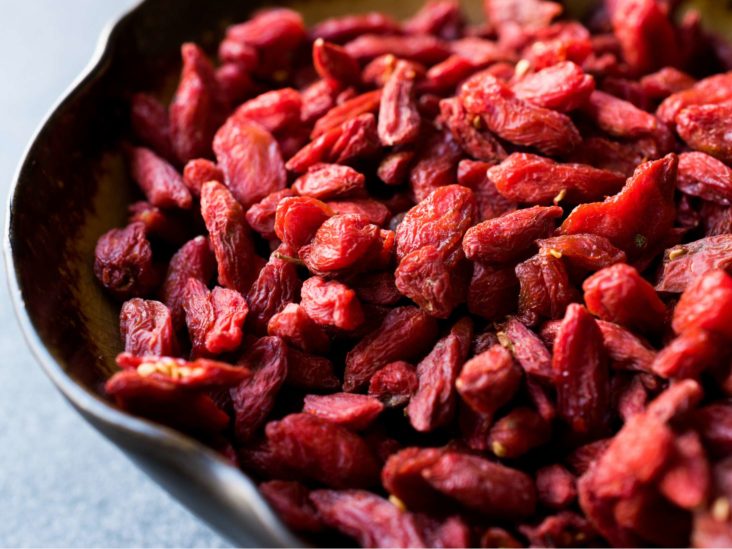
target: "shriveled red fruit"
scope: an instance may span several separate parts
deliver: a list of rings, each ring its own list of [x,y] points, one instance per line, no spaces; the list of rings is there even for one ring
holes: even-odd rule
[[[242,340],[243,334],[242,329],[248,313],[248,306],[244,298],[234,290],[217,287],[211,292],[204,283],[198,279],[190,278],[185,287],[183,306],[186,314],[186,322],[192,344],[192,352],[193,357],[215,355],[225,352],[237,350]]]
[[[444,42],[434,37],[426,35],[402,36],[391,35],[387,36],[381,36],[370,34],[364,34],[347,43],[344,47],[349,54],[361,63],[365,62],[385,54],[392,54],[398,58],[414,61],[429,65],[442,61],[449,55],[449,50]]]
[[[379,399],[383,403],[385,407],[397,407],[405,405],[417,390],[419,385],[419,381],[414,367],[409,363],[402,361],[396,361],[388,364],[376,372],[371,378],[369,383],[368,394]]]
[[[350,120],[367,113],[375,113],[379,108],[382,90],[375,90],[357,96],[343,103],[332,108],[316,122],[312,133],[311,138],[315,139],[327,133],[328,131],[338,127]]]
[[[329,218],[318,228],[310,243],[302,247],[299,253],[300,257],[311,272],[315,274],[335,276],[342,273],[351,272],[357,272],[368,268],[368,262],[373,253],[377,253],[381,243],[379,227],[370,223],[365,217],[355,214],[341,214]]]
[[[234,430],[236,438],[240,443],[248,442],[265,422],[275,403],[275,399],[287,376],[287,347],[279,337],[263,337],[256,341],[239,359],[239,363],[245,366],[252,372],[251,376],[229,391],[234,413]]]
[[[179,84],[169,108],[171,144],[179,162],[185,163],[194,158],[209,157],[211,150],[211,139],[221,121],[222,107],[219,103],[217,85],[213,67],[201,49],[193,43],[185,43],[181,50],[183,65]]]
[[[449,98],[440,100],[440,120],[447,128],[455,140],[465,152],[476,159],[488,162],[494,162],[502,160],[506,155],[505,149],[491,133],[484,129],[480,117],[467,112],[457,98]]]
[[[422,91],[427,90],[442,94],[454,90],[456,86],[476,70],[476,65],[470,60],[456,54],[452,54],[448,58],[441,62],[432,66],[426,73],[426,80],[418,87]]]
[[[718,366],[720,362],[728,361],[732,350],[726,338],[714,332],[695,327],[686,329],[678,336],[667,344],[656,356],[651,365],[651,370],[656,374],[664,378],[698,378],[704,371]]]
[[[458,2],[451,0],[431,0],[424,4],[421,9],[412,16],[404,23],[403,27],[406,33],[411,34],[429,34],[437,36],[447,40],[451,40],[457,38],[462,32],[463,21]]]
[[[228,425],[229,417],[225,412],[218,408],[212,398],[204,393],[187,391],[182,389],[171,381],[150,376],[143,376],[134,371],[123,371],[115,374],[105,383],[105,392],[123,409],[137,415],[143,416],[184,431],[203,435],[219,433]]]
[[[489,320],[497,320],[514,311],[517,305],[516,292],[518,288],[518,282],[513,267],[495,267],[475,262],[473,266],[473,273],[468,287],[467,298],[468,310],[473,314]]]
[[[656,353],[648,344],[628,330],[617,324],[597,319],[597,323],[602,333],[605,348],[611,360],[613,368],[618,369],[646,372],[650,372]]]
[[[380,226],[384,226],[390,217],[390,211],[383,203],[377,200],[369,198],[354,198],[350,200],[346,199],[342,200],[329,200],[326,204],[332,209],[335,214],[356,214],[367,218],[370,223]]]
[[[332,210],[324,203],[314,198],[308,197],[286,197],[279,201],[275,209],[274,230],[277,237],[286,245],[296,252],[302,247],[310,242],[320,227],[332,214]]]
[[[386,271],[371,273],[365,273],[357,277],[350,281],[351,286],[355,291],[360,301],[376,305],[393,305],[402,299],[402,296],[396,287],[393,273]]]
[[[476,261],[495,263],[506,263],[522,258],[533,245],[536,239],[549,236],[554,231],[556,220],[562,216],[562,209],[558,207],[541,207],[537,206],[511,212],[497,218],[485,221],[468,229],[463,239],[463,249],[467,258]]]
[[[418,388],[405,410],[413,428],[421,432],[428,432],[448,424],[455,415],[456,403],[455,383],[462,365],[467,357],[473,332],[472,320],[464,318],[453,325],[449,334],[438,341],[433,349],[417,366]]]
[[[516,25],[530,29],[535,30],[548,26],[554,18],[561,14],[562,8],[558,3],[541,0],[531,0],[527,1],[517,0],[487,0],[482,4],[487,19],[500,28],[506,25]]]
[[[255,85],[249,72],[245,66],[241,64],[232,62],[225,62],[216,69],[215,75],[220,99],[223,104],[228,105],[235,105],[246,99],[256,92]]]
[[[624,263],[620,263],[604,268],[585,280],[583,286],[585,303],[591,312],[604,320],[617,323],[637,331],[643,332],[658,333],[661,329],[665,320],[666,307],[660,299],[652,285],[642,278],[636,269]]]
[[[543,505],[553,509],[560,509],[565,508],[572,504],[576,499],[577,495],[576,484],[576,477],[560,464],[554,464],[540,468],[536,473],[536,484],[538,501]]]
[[[732,106],[729,102],[717,105],[698,105],[687,107],[676,116],[677,131],[679,135],[692,149],[706,153],[724,162],[728,163],[732,161],[732,143],[729,139],[731,129],[730,118],[732,114]]]
[[[307,413],[289,415],[280,420],[268,422],[265,430],[268,442],[276,460],[303,478],[315,481],[335,488],[366,487],[373,485],[378,478],[378,465],[369,447],[361,437],[334,423]]]
[[[226,33],[226,39],[241,43],[251,47],[257,52],[258,61],[256,65],[256,71],[259,76],[268,79],[276,80],[290,69],[293,61],[294,54],[307,39],[307,34],[302,18],[298,12],[284,8],[276,8],[261,11],[248,21],[230,26]]]
[[[663,6],[654,0],[618,0],[611,9],[610,15],[614,32],[619,42],[624,60],[634,72],[640,74],[669,65],[676,65],[680,59],[679,43],[673,24]]]
[[[264,238],[271,240],[277,238],[274,228],[275,224],[276,210],[279,203],[282,199],[295,196],[297,194],[292,190],[287,188],[270,194],[259,202],[251,206],[246,212],[246,219],[251,229],[258,233]]]
[[[608,366],[607,355],[603,345],[602,334],[596,322],[583,306],[570,304],[555,340],[552,367],[554,371],[557,394],[558,414],[570,425],[572,430],[580,434],[599,434],[606,425],[609,399]]]
[[[327,358],[306,353],[292,347],[288,347],[287,352],[287,357],[288,365],[286,383],[297,388],[310,391],[332,391],[336,390],[340,387],[341,383],[335,373],[333,363]]]
[[[473,195],[469,189],[458,185],[451,185],[437,189],[424,200],[407,212],[396,231],[397,247],[397,257],[401,259],[410,252],[430,244],[436,247],[439,251],[451,252],[458,247],[464,233],[473,222],[475,206]]]
[[[595,91],[591,95],[583,110],[595,123],[599,128],[613,136],[625,138],[653,137],[658,139],[661,143],[665,143],[670,137],[668,129],[653,115],[636,107],[631,103],[601,91]]]
[[[657,111],[657,117],[667,124],[673,124],[678,114],[687,107],[694,105],[706,105],[722,103],[732,99],[732,72],[710,76],[701,80],[688,89],[674,93],[662,102]]]
[[[401,260],[395,272],[395,284],[400,292],[411,299],[425,311],[430,314],[439,318],[448,318],[455,308],[466,300],[470,273],[468,262],[459,253],[454,256],[450,256],[431,245],[426,245],[405,255]]]
[[[311,33],[313,37],[337,43],[343,43],[362,34],[398,34],[401,26],[390,16],[381,12],[372,11],[363,14],[347,15],[326,19],[313,26]]]
[[[150,150],[142,147],[134,147],[131,153],[131,173],[133,178],[138,184],[149,202],[155,206],[166,208],[178,208],[187,209],[191,207],[192,198],[179,173],[165,160]]]
[[[322,523],[316,511],[309,498],[310,491],[301,483],[294,481],[272,480],[259,485],[259,490],[263,496],[287,525],[297,532],[317,532],[323,529]]]
[[[505,325],[505,336],[509,339],[511,352],[516,360],[521,366],[527,375],[537,378],[549,380],[553,380],[552,361],[552,355],[539,337],[516,318],[512,316]]]
[[[519,527],[519,531],[528,539],[531,546],[564,547],[583,547],[589,544],[593,545],[597,543],[597,535],[592,523],[579,514],[569,511],[564,511],[547,517],[536,526],[523,525]]]
[[[257,334],[265,334],[267,330],[267,325],[272,316],[280,311],[290,302],[294,302],[299,294],[301,283],[296,266],[291,258],[286,257],[289,250],[280,248],[272,254],[268,262],[260,271],[256,279],[252,284],[246,296],[250,309],[249,318]]]
[[[677,156],[672,154],[659,160],[645,163],[639,166],[620,192],[604,201],[577,206],[564,221],[560,229],[562,234],[591,233],[606,237],[612,244],[626,252],[630,258],[636,257],[648,249],[652,249],[670,231],[675,215],[673,196],[676,180]]]
[[[178,346],[170,311],[164,304],[157,301],[134,298],[123,304],[120,314],[120,329],[125,351],[134,355],[174,356],[177,352]]]
[[[303,283],[301,291],[301,307],[315,322],[324,326],[334,327],[344,330],[354,330],[363,322],[364,317],[361,305],[355,292],[344,284],[337,281],[327,281],[320,277],[315,276],[310,278]]]
[[[500,164],[489,169],[488,176],[495,185],[499,193],[507,199],[518,203],[549,205],[553,202],[574,204],[601,199],[617,192],[624,186],[625,178],[622,174],[581,164],[560,163],[536,155],[525,153],[514,153]]]
[[[269,321],[267,330],[269,335],[281,337],[285,342],[306,352],[323,354],[328,351],[330,344],[329,337],[308,315],[300,305],[290,303],[281,311],[273,316]]]
[[[337,197],[341,197],[356,193],[364,189],[365,181],[364,175],[347,166],[332,164],[317,164],[310,167],[307,172],[293,183],[292,188],[297,194],[321,200],[325,200]]]
[[[136,137],[144,144],[150,148],[158,155],[170,161],[177,161],[176,156],[172,149],[170,121],[167,109],[153,96],[143,93],[137,93],[132,96],[130,108],[130,115],[132,127]]]
[[[721,334],[728,338],[732,337],[732,286],[732,277],[723,271],[719,270],[711,270],[697,278],[686,288],[674,310],[672,325],[678,335],[691,328],[700,328]]]
[[[210,248],[208,239],[203,236],[199,236],[186,243],[174,254],[169,263],[165,281],[161,290],[161,298],[170,310],[174,326],[178,329],[182,327],[185,320],[185,314],[183,307],[185,288],[189,278],[197,279],[206,284],[210,281],[216,267],[214,256]]]
[[[203,158],[197,158],[187,162],[184,168],[183,175],[183,182],[193,196],[200,197],[201,189],[204,184],[209,181],[213,181],[224,182],[224,175],[220,168],[210,160]]]
[[[585,104],[595,88],[595,82],[593,77],[584,73],[580,67],[570,61],[565,61],[530,74],[520,79],[512,85],[512,90],[518,98],[532,103],[538,106],[563,112],[569,112]]]
[[[665,251],[656,289],[663,292],[679,293],[684,291],[694,280],[709,271],[715,269],[728,270],[732,265],[732,239],[729,234],[720,234],[670,248]]]
[[[572,61],[582,66],[585,71],[589,73],[593,72],[592,66],[593,48],[591,37],[587,28],[577,21],[561,21],[544,28],[536,30],[536,42],[525,48],[523,53],[536,69],[540,69],[548,67],[564,61]],[[615,58],[611,53],[609,63],[611,68],[617,64]],[[609,67],[600,63],[599,74]],[[549,1],[542,4],[554,4]]]
[[[330,79],[346,85],[359,85],[361,73],[358,63],[340,46],[326,41],[321,38],[317,38],[313,44],[313,64],[318,74],[323,78]]]
[[[246,121],[254,122],[272,134],[278,133],[292,128],[300,123],[303,101],[299,92],[291,88],[283,88],[263,93],[241,104],[234,113],[233,117],[242,122]]]
[[[448,131],[443,130],[428,135],[422,146],[418,148],[409,176],[409,183],[417,201],[422,201],[438,188],[454,184],[457,165],[463,154],[461,147]]]
[[[345,122],[339,127],[332,130],[337,133],[337,138],[333,143],[328,153],[323,161],[330,161],[342,164],[349,164],[374,158],[379,151],[379,143],[376,120],[374,114],[367,113],[355,117]],[[330,132],[322,136],[328,141]]]
[[[690,152],[679,155],[677,187],[686,194],[700,197],[705,200],[728,206],[732,203],[732,169],[720,161],[702,152]]]
[[[380,104],[378,120],[378,135],[383,146],[397,146],[409,144],[418,137],[421,121],[415,98],[415,84],[416,74],[407,62],[398,61],[383,88]]]
[[[250,376],[252,371],[240,365],[231,365],[223,362],[201,358],[193,361],[188,361],[178,358],[150,355],[134,355],[125,352],[117,355],[116,362],[123,370],[134,371],[140,376],[169,382],[175,386],[190,391],[208,391],[218,389],[225,389],[237,385]]]
[[[248,208],[271,193],[283,189],[286,185],[286,171],[277,142],[267,130],[255,123],[233,115],[226,122],[217,132],[213,142],[213,146],[219,166],[224,174],[226,185],[244,208]]]
[[[134,222],[121,229],[111,229],[100,237],[95,247],[94,274],[103,286],[119,299],[143,296],[150,292],[158,282],[158,275],[153,264],[152,251],[150,244],[146,237],[145,226],[142,222]]]
[[[530,516],[534,512],[536,501],[536,494],[533,480],[524,473],[516,469],[509,468],[480,457],[452,452],[448,452],[442,456],[431,466],[422,471],[422,475],[431,486],[468,509],[489,518],[502,519],[517,519]]]
[[[503,139],[516,145],[532,147],[547,155],[565,154],[571,152],[581,141],[580,135],[570,118],[563,114],[537,106],[517,98],[513,92],[502,82],[488,72],[484,71],[471,77],[462,84],[459,97],[465,109],[470,113],[480,116],[487,129]]]
[[[535,411],[525,406],[512,409],[508,414],[497,420],[490,431],[488,441],[492,452],[499,458],[514,459],[522,456],[547,442],[551,435],[551,426]]]
[[[587,234],[580,234],[564,235],[538,240],[537,243],[541,252],[565,259],[572,266],[583,270],[596,271],[617,263],[624,263],[627,255],[621,250],[612,245],[607,238],[589,233]]]
[[[379,400],[372,396],[349,393],[334,393],[327,395],[305,395],[303,412],[311,414],[323,419],[337,424],[352,430],[362,430],[369,426],[383,410],[384,406]]]
[[[245,294],[249,289],[256,276],[255,254],[250,232],[246,224],[244,210],[225,186],[217,182],[207,182],[201,190],[201,212],[209,232],[209,236],[218,266],[218,282],[223,286]]]
[[[378,328],[364,337],[347,355],[343,389],[351,393],[365,385],[377,371],[387,364],[397,360],[411,360],[421,357],[435,341],[437,334],[437,323],[435,319],[415,307],[408,306],[392,309]]]
[[[388,185],[399,185],[405,181],[414,155],[413,151],[401,151],[391,153],[385,156],[380,163],[377,172],[379,179]]]
[[[311,493],[311,499],[318,511],[320,517],[325,523],[357,541],[362,547],[425,547],[425,542],[419,530],[414,516],[375,494],[362,490],[316,490]]]
[[[562,260],[548,254],[538,254],[516,266],[515,272],[520,284],[519,301],[519,317],[521,321],[531,326],[535,325],[541,318],[556,319],[562,317],[568,304],[578,299],[578,294],[575,288],[571,285],[566,268]]]
[[[663,100],[672,95],[683,91],[693,87],[696,82],[693,77],[673,67],[664,67],[658,71],[644,76],[640,80],[640,85],[647,96],[652,99]]]
[[[510,401],[518,389],[522,378],[521,369],[517,366],[509,352],[499,344],[493,347],[468,361],[464,365],[455,384],[462,399],[475,411],[485,416],[490,417],[501,407]]]
[[[192,234],[189,212],[178,209],[163,209],[155,206],[145,201],[138,201],[128,206],[128,223],[141,222],[145,225],[145,231],[150,239],[175,246],[183,244]]]
[[[457,180],[460,185],[470,188],[473,192],[476,201],[477,209],[476,221],[480,222],[498,217],[516,209],[517,205],[513,202],[504,198],[497,190],[495,184],[487,175],[487,171],[493,164],[465,159],[458,164]]]

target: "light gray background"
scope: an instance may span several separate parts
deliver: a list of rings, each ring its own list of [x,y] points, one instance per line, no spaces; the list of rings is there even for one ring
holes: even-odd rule
[[[60,396],[29,353],[19,331],[9,302],[4,268],[0,272],[0,546],[46,547],[203,546],[225,547],[226,543],[162,491],[115,448],[87,425]],[[16,167],[30,137],[51,106],[86,64],[94,50],[98,35],[106,23],[125,11],[136,0],[1,0],[3,29],[0,33],[0,196],[2,200],[1,226],[5,223],[7,192]]]

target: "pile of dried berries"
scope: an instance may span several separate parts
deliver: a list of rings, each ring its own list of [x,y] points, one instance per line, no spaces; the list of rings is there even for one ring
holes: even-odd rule
[[[582,23],[561,18],[561,5],[544,0],[485,0],[486,24],[467,25],[454,0],[434,0],[404,23],[379,13],[333,18],[306,29],[298,12],[272,8],[226,30],[215,66],[195,44],[184,44],[181,82],[168,108],[145,93],[133,97],[131,118],[137,145],[128,147],[131,174],[146,199],[131,205],[129,224],[98,239],[94,269],[102,285],[121,302],[122,355],[105,389],[120,407],[183,430],[212,446],[260,482],[262,493],[293,531],[321,540],[337,531],[365,546],[489,547],[614,545],[619,546],[730,546],[732,541],[732,276],[732,117],[732,71],[731,46],[704,32],[694,11],[679,15],[673,0],[608,0]]]

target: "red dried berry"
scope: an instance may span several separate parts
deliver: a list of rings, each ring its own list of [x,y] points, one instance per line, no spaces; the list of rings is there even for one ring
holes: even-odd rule
[[[177,354],[178,346],[170,311],[165,305],[157,301],[134,298],[123,304],[120,314],[120,330],[125,352],[138,355],[173,356]]]
[[[500,217],[481,222],[467,230],[463,239],[463,249],[467,258],[476,261],[492,263],[506,263],[522,258],[533,245],[536,239],[549,236],[555,228],[555,220],[561,217],[562,209],[558,207],[541,207],[537,206],[508,213]]]
[[[387,364],[397,360],[410,360],[421,357],[432,345],[437,335],[437,324],[434,318],[422,312],[415,307],[400,307],[391,310],[378,328],[364,337],[347,355],[343,389],[351,392],[365,385],[377,371]]]
[[[257,334],[266,334],[268,323],[272,316],[282,310],[287,304],[295,301],[300,291],[301,281],[298,275],[296,266],[291,257],[286,257],[287,248],[274,252],[268,262],[260,271],[257,278],[253,283],[246,297],[250,309],[249,318]]]
[[[558,413],[578,434],[599,434],[606,424],[609,399],[608,368],[607,356],[603,344],[602,334],[594,319],[581,305],[570,304],[555,340],[552,367],[555,375]]]
[[[698,105],[687,107],[676,116],[677,131],[679,135],[691,148],[708,154],[726,163],[732,162],[732,147],[729,142],[729,133],[732,129],[729,120],[732,113],[732,105],[728,103],[721,104]]]
[[[368,394],[379,399],[388,408],[404,406],[417,390],[419,385],[419,381],[414,367],[403,361],[397,361],[388,364],[375,373],[371,378],[369,383]]]
[[[324,527],[314,507],[309,499],[310,491],[301,483],[294,481],[272,480],[259,485],[259,489],[262,495],[282,519],[285,524],[297,532],[319,532]]]
[[[415,99],[415,84],[416,74],[409,64],[405,62],[397,61],[394,69],[384,85],[382,92],[379,111],[377,132],[382,145],[387,146],[399,146],[411,143],[418,137],[421,121]]]
[[[536,412],[530,408],[520,407],[514,409],[497,421],[490,430],[488,442],[493,453],[500,458],[512,459],[520,457],[540,446],[544,445],[549,439],[551,435],[551,426]]]
[[[209,232],[211,245],[215,254],[218,267],[218,281],[222,286],[236,290],[243,294],[247,292],[256,276],[255,254],[250,232],[245,220],[244,211],[241,206],[225,186],[217,182],[207,182],[201,190],[201,212]]]
[[[732,337],[732,326],[729,315],[732,314],[732,277],[720,270],[711,270],[694,280],[683,293],[674,311],[672,325],[675,332],[680,334],[691,328],[699,328],[719,333],[727,337]]]
[[[541,318],[556,319],[563,316],[568,304],[578,300],[577,290],[570,283],[568,274],[563,262],[551,255],[538,254],[516,266],[515,272],[520,284],[519,301],[519,317],[521,321],[530,326],[535,325]]]
[[[595,88],[595,82],[593,77],[584,73],[580,67],[570,61],[565,61],[543,69],[535,73],[527,75],[512,85],[512,90],[518,98],[532,103],[538,106],[563,112],[569,112],[584,105],[587,101]]]
[[[328,421],[356,431],[365,429],[377,418],[384,408],[383,404],[377,399],[371,396],[349,393],[334,393],[327,395],[306,395],[304,399],[303,412],[311,414]]]
[[[193,196],[200,197],[202,185],[210,181],[224,182],[224,175],[220,168],[214,163],[207,159],[200,158],[193,159],[186,163],[183,173],[183,182]]]
[[[307,172],[293,183],[292,188],[297,194],[323,200],[355,194],[364,189],[365,183],[364,175],[349,167],[335,164],[317,164],[310,167]]]
[[[521,370],[516,364],[508,351],[500,345],[494,345],[490,349],[475,357],[465,363],[455,385],[462,399],[475,411],[484,416],[490,417],[501,407],[510,401],[518,389],[522,378]]]
[[[353,330],[359,327],[365,318],[359,301],[354,290],[337,281],[326,281],[322,278],[315,276],[305,281],[302,286],[301,293],[301,306],[308,316],[319,324],[344,330]]]
[[[119,299],[124,299],[146,295],[155,287],[158,281],[158,274],[153,265],[151,246],[145,235],[145,225],[141,222],[135,222],[122,229],[111,229],[99,238],[95,247],[94,274],[103,286]]]
[[[176,161],[176,156],[172,149],[170,121],[166,107],[153,97],[143,93],[135,93],[131,99],[130,114],[132,127],[136,137],[144,144],[149,147],[158,155],[169,161]]]

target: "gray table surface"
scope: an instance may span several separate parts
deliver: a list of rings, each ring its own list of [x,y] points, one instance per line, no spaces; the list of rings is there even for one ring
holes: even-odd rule
[[[135,468],[117,449],[89,427],[59,395],[30,354],[16,324],[7,293],[4,269],[0,269],[0,508],[0,546],[45,547],[209,546],[221,547],[227,544]],[[3,28],[0,37],[0,195],[3,199],[2,224],[6,213],[4,202],[16,166],[31,135],[50,107],[88,62],[104,24],[121,14],[135,0],[27,0],[2,3]]]

